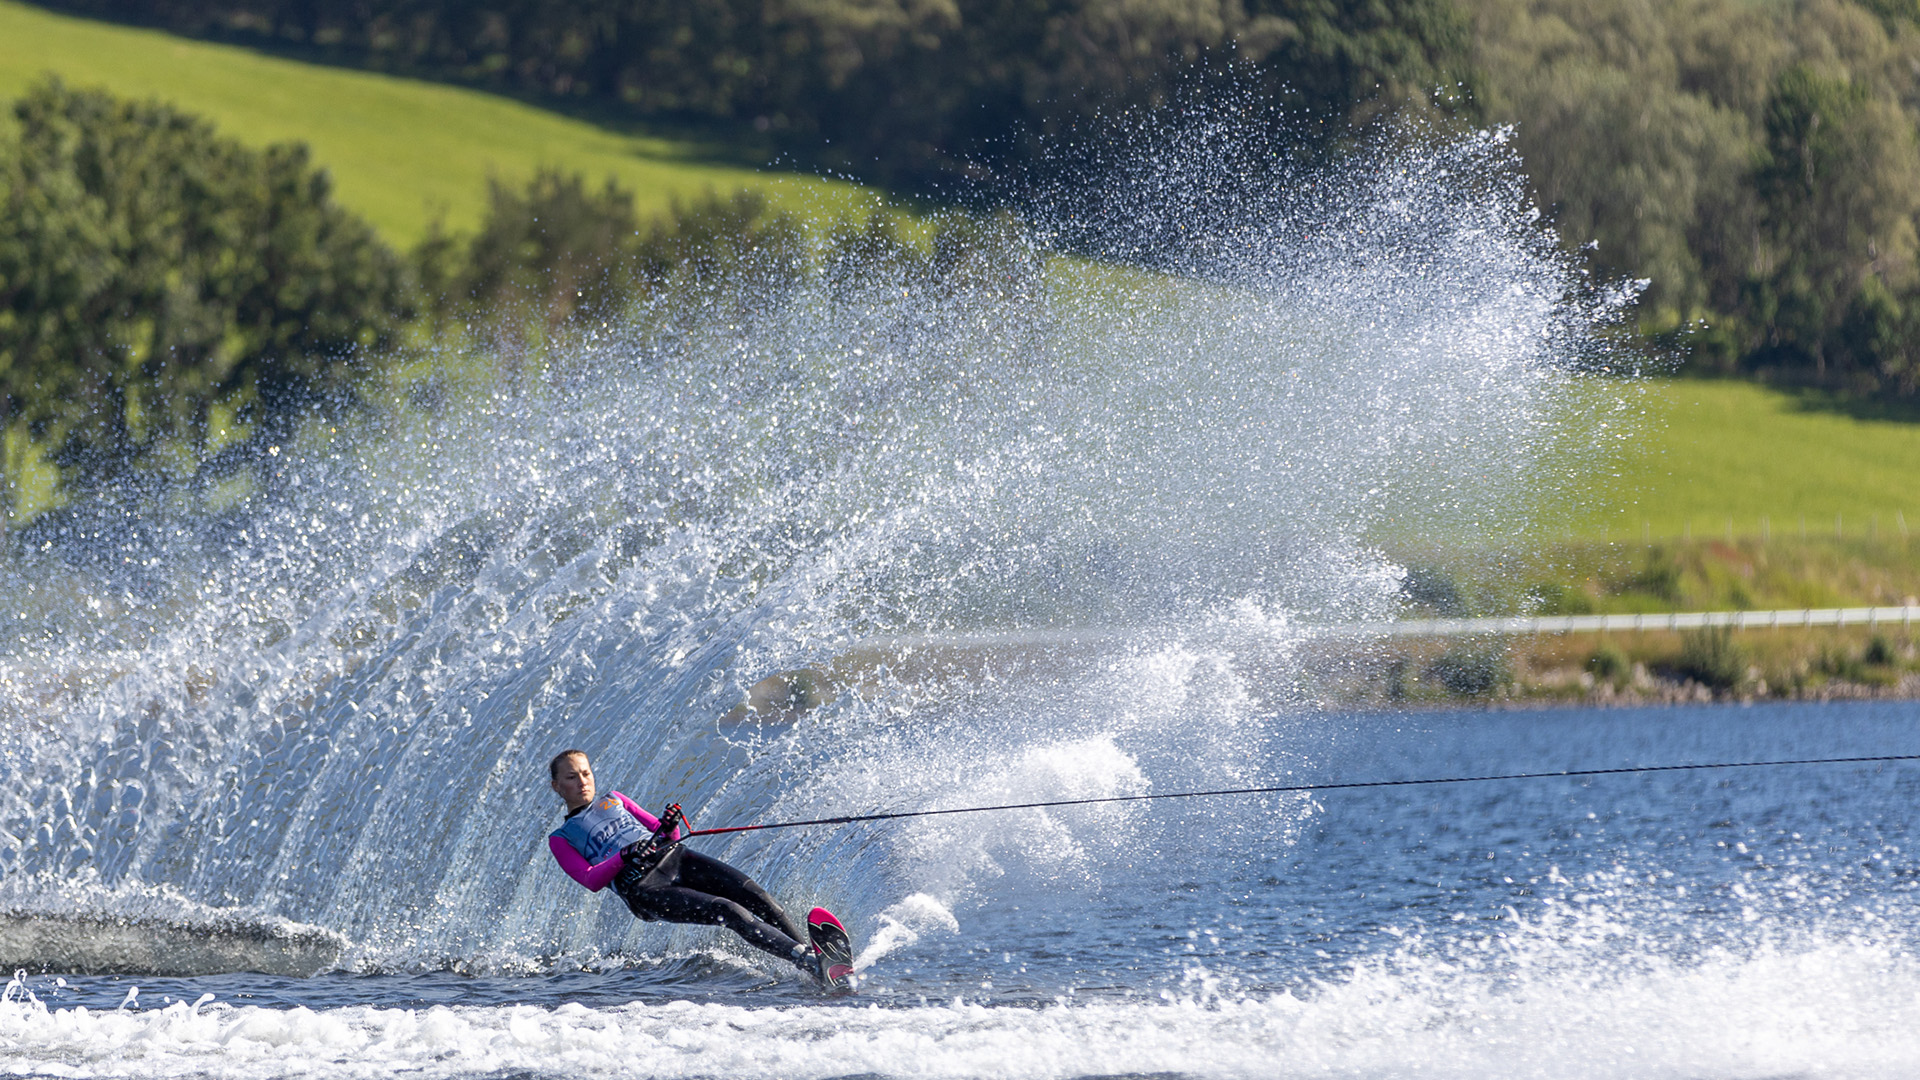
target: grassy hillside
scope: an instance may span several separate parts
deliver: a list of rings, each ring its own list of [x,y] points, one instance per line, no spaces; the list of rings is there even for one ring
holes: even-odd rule
[[[1835,537],[1837,525],[1847,537],[1900,536],[1903,526],[1920,532],[1920,423],[1858,418],[1806,406],[1799,397],[1746,382],[1659,379],[1637,388],[1631,434],[1613,452],[1584,463],[1578,482],[1542,510],[1537,527],[1543,536],[1615,540],[1724,536],[1798,538],[1803,532],[1813,538]]]
[[[41,74],[53,71],[73,85],[104,87],[122,96],[162,98],[210,118],[223,132],[253,144],[304,140],[333,175],[341,202],[364,215],[396,246],[411,245],[439,212],[454,229],[472,228],[481,218],[489,175],[519,183],[544,164],[584,173],[596,183],[609,174],[636,192],[643,216],[666,205],[673,194],[752,186],[766,188],[776,202],[811,215],[844,212],[873,201],[874,195],[854,185],[803,176],[767,174],[715,162],[696,145],[614,132],[497,96],[436,84],[305,64],[147,31],[57,15],[6,0],[0,0],[0,99],[12,99]]]
[[[414,241],[438,212],[456,229],[478,223],[489,175],[518,182],[546,163],[600,177],[611,174],[637,192],[643,213],[664,205],[674,193],[748,185],[766,188],[781,204],[818,214],[851,211],[877,197],[854,185],[801,176],[766,174],[718,162],[696,145],[615,132],[496,96],[441,85],[311,65],[147,31],[56,15],[6,0],[0,0],[0,99],[13,96],[44,72],[53,71],[76,85],[101,85],[119,94],[165,98],[211,118],[223,131],[251,143],[303,139],[335,177],[341,201],[366,215],[397,245]],[[1601,540],[1723,535],[1793,537],[1834,535],[1836,520],[1849,538],[1920,526],[1920,426],[1804,409],[1793,396],[1738,382],[1653,381],[1633,389],[1637,412],[1631,436],[1610,455],[1584,461],[1572,486],[1549,494],[1537,518],[1540,537]]]

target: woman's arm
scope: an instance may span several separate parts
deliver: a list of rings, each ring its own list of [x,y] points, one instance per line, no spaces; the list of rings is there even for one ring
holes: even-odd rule
[[[650,831],[659,831],[660,823],[658,818],[639,806],[622,793],[616,791],[612,793],[619,798],[626,809],[632,815],[645,827]],[[674,834],[670,839],[680,840],[680,829],[676,826]]]
[[[550,836],[550,849],[556,861],[569,876],[591,891],[601,891],[617,877],[623,866],[623,854],[618,852],[598,864],[591,864],[566,840],[558,836]],[[614,790],[611,794],[618,798],[626,810],[644,827],[650,831],[658,831],[660,820],[640,807],[624,794]],[[675,828],[674,840],[679,838],[679,829]]]
[[[623,856],[618,852],[597,864],[591,864],[566,840],[558,836],[550,836],[550,849],[556,861],[566,873],[584,887],[596,892],[606,887],[619,874],[623,864]]]

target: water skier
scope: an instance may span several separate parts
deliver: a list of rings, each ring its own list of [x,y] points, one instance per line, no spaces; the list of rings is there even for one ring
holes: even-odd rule
[[[843,949],[830,947],[846,940],[838,921],[820,908],[809,919],[816,941],[825,928],[817,923],[822,913],[839,935],[837,942],[829,936],[827,953],[806,940],[776,900],[742,871],[682,846],[678,806],[670,807],[663,822],[616,790],[596,799],[596,784],[585,752],[569,748],[550,761],[550,786],[567,803],[565,822],[550,834],[550,850],[561,868],[581,885],[596,893],[610,884],[637,919],[726,927],[757,948],[796,965],[808,975],[834,988],[843,987],[852,970]]]

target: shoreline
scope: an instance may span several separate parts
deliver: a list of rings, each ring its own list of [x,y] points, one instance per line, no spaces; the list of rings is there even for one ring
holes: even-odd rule
[[[1602,683],[1575,696],[1551,690],[1486,698],[1454,698],[1420,702],[1421,706],[1477,708],[1493,710],[1519,710],[1549,708],[1644,708],[1695,705],[1737,705],[1920,700],[1920,675],[1907,675],[1891,686],[1843,682],[1829,683],[1816,690],[1795,690],[1784,693],[1745,691],[1716,691],[1702,683],[1687,681],[1657,680],[1646,686],[1616,690]]]
[[[1580,708],[1775,702],[1892,701],[1920,699],[1920,633],[1905,628],[1861,626],[1735,630],[1728,628],[1493,635],[1451,638],[1409,638],[1351,651],[1330,650],[1315,658],[1333,673],[1317,695],[1330,703],[1381,707]]]

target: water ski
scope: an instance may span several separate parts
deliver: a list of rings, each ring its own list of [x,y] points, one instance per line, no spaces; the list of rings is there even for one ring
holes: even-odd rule
[[[845,929],[833,913],[822,907],[815,907],[809,913],[807,919],[808,932],[813,946],[820,957],[820,972],[822,980],[830,991],[839,993],[850,992],[852,988],[851,979],[853,973],[851,940]]]

